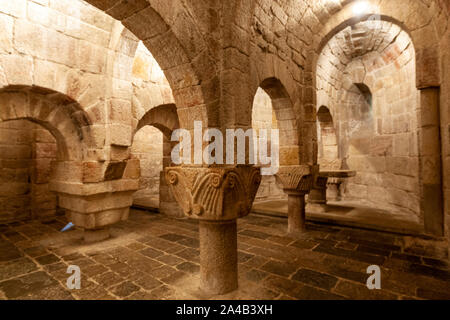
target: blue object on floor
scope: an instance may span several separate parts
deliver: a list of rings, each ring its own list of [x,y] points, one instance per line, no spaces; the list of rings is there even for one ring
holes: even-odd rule
[[[74,225],[72,222],[70,222],[60,231],[63,232],[64,232],[72,228]]]

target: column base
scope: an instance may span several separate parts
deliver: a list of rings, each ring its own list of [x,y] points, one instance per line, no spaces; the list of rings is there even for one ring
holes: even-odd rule
[[[88,243],[93,243],[102,241],[110,238],[110,232],[109,228],[101,228],[103,229],[87,230],[85,229],[83,233],[83,237],[85,242]]]
[[[219,295],[228,293],[237,289],[238,287],[237,247],[237,227],[236,220],[217,222],[199,221],[200,250],[200,289],[207,294]]]

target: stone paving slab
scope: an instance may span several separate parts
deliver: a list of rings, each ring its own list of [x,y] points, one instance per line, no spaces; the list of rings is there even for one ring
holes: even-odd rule
[[[286,234],[287,219],[251,215],[238,221],[239,290],[222,296],[209,296],[199,290],[199,250],[197,222],[185,219],[177,220],[159,214],[133,210],[128,221],[120,223],[111,230],[111,239],[95,244],[84,244],[81,230],[73,230],[63,233],[58,231],[67,221],[62,216],[52,223],[41,224],[37,221],[21,222],[1,226],[0,243],[0,299],[235,299],[325,299],[450,299],[450,266],[440,243],[388,233],[309,223],[305,234],[292,236]],[[366,288],[367,266],[377,264],[381,267],[382,290],[370,290]],[[68,265],[78,265],[81,270],[81,290],[69,290],[66,285]]]

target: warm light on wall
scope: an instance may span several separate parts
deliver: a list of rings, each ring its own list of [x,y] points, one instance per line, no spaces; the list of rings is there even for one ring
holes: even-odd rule
[[[369,4],[365,1],[359,1],[353,5],[353,9],[352,9],[354,14],[356,15],[360,15],[366,13],[369,7]]]

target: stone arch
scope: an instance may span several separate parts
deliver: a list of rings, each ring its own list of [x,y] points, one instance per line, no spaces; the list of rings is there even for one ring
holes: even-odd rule
[[[304,87],[300,70],[293,71],[291,64],[274,54],[262,51],[258,49],[258,51],[254,51],[250,61],[251,77],[251,89],[250,93],[253,93],[252,98],[259,87],[266,81],[270,85],[269,79],[275,79],[281,84],[282,90],[281,91],[289,98],[292,110],[296,120],[296,126],[299,151],[299,159],[298,163],[312,165],[317,164],[317,137],[315,131],[316,130],[315,107],[313,103],[313,89]]]
[[[135,77],[135,67],[146,63],[136,63],[139,53],[143,50],[147,51],[148,50],[134,34],[126,28],[119,22],[115,22],[109,47],[113,52],[110,63],[108,63],[108,69],[107,74],[112,75],[113,79],[122,81],[132,82],[133,86],[135,85],[134,81]],[[153,97],[154,93],[152,91],[152,101],[141,101],[140,97],[135,97],[136,93],[129,92],[129,96],[130,100],[133,99],[132,106],[132,111],[133,115],[139,115],[146,112],[151,107],[163,104],[173,103],[173,97],[170,92],[170,97],[160,96]],[[113,86],[112,91],[114,97],[121,97],[125,94]],[[145,67],[143,71],[147,71]],[[150,54],[150,52],[144,52]],[[134,109],[139,108],[139,110]]]
[[[298,127],[297,117],[296,117],[290,97],[284,86],[279,79],[272,77],[266,79],[261,82],[260,86],[269,96],[272,103],[272,107],[276,117],[280,136],[280,165],[296,165],[300,164],[301,158],[300,153]]]
[[[114,25],[111,37],[110,44],[110,48],[114,53],[112,59],[113,59],[112,63],[107,67],[111,69],[106,73],[112,74],[114,78],[118,79],[127,80],[131,80],[131,73],[132,69],[133,59],[135,57],[139,42],[139,39],[119,22],[116,22]]]
[[[319,87],[316,81],[319,72],[318,68],[320,56],[329,42],[348,26],[355,26],[359,23],[367,20],[388,22],[409,36],[415,62],[415,86],[420,92],[418,124],[418,160],[420,209],[425,233],[439,236],[443,235],[443,218],[441,178],[440,121],[438,112],[429,117],[424,114],[425,110],[439,110],[439,94],[440,76],[438,55],[439,51],[437,36],[434,30],[428,30],[429,25],[420,21],[403,20],[394,9],[389,11],[386,6],[380,6],[380,11],[356,17],[351,17],[350,8],[346,7],[327,23],[322,30],[320,40],[318,44],[313,67],[313,80],[318,91]],[[352,76],[342,77],[343,88],[360,93],[363,98],[368,88],[376,88],[374,79],[367,79],[364,67],[357,69]],[[425,18],[427,14],[424,8],[424,15],[420,18],[431,22],[431,17]],[[317,100],[322,102],[322,98],[318,92]],[[387,52],[387,55],[395,56],[395,52]],[[430,39],[436,39],[435,43],[430,42]],[[424,37],[424,33],[429,33],[428,37]]]
[[[87,114],[77,102],[65,95],[52,90],[38,87],[16,86],[9,86],[0,89],[0,121],[23,120],[28,120],[40,125],[49,131],[55,137],[58,148],[58,160],[62,161],[77,160],[83,160],[85,156],[85,152],[92,142],[90,131],[91,120]]]
[[[314,54],[310,55],[309,59],[314,71],[316,70],[317,60],[320,53],[324,47],[332,37],[347,27],[362,21],[385,21],[390,22],[398,26],[410,36],[414,45],[416,52],[416,68],[417,76],[416,78],[417,88],[435,87],[440,85],[439,44],[439,37],[436,32],[435,21],[430,14],[427,6],[423,3],[418,1],[410,0],[387,1],[373,0],[368,1],[370,5],[366,13],[356,16],[352,11],[352,5],[356,0],[349,2],[336,14],[330,18],[321,30],[318,37],[312,48]],[[314,59],[310,60],[312,56]]]
[[[184,5],[171,2],[170,3],[151,1],[125,2],[120,0],[112,1],[86,0],[91,4],[118,20],[139,39],[143,41],[144,45],[149,49],[165,74],[172,89],[177,106],[180,110],[179,114],[181,126],[189,127],[193,125],[192,113],[196,113],[206,126],[212,119],[205,105],[210,102],[217,100],[216,94],[211,95],[208,87],[217,82],[210,72],[215,70],[214,64],[207,52],[207,47],[193,20],[185,10]]]
[[[157,128],[162,134],[162,170],[159,177],[159,212],[175,217],[182,217],[183,215],[164,178],[164,169],[172,164],[171,157],[171,152],[175,143],[171,141],[171,136],[173,131],[179,128],[179,123],[177,109],[174,104],[168,104],[155,107],[148,111],[138,122],[133,135],[133,141],[138,132],[145,127],[150,126]],[[138,206],[149,206],[147,204],[156,201],[156,199],[152,200],[147,199],[143,201],[136,200]],[[143,163],[141,159],[141,179],[145,180]],[[156,177],[153,175],[149,175],[153,179]],[[146,196],[140,195],[141,198],[146,198]],[[132,142],[132,148],[136,145]],[[148,190],[143,192],[148,194]],[[139,194],[135,194],[138,198]],[[157,181],[153,184],[156,185]],[[149,198],[154,198],[153,196]]]
[[[135,132],[136,132],[145,126],[149,125],[153,126],[157,128],[162,132],[164,136],[170,140],[171,135],[174,130],[179,128],[179,123],[177,111],[175,104],[168,104],[155,107],[148,111],[139,121],[136,128]]]

